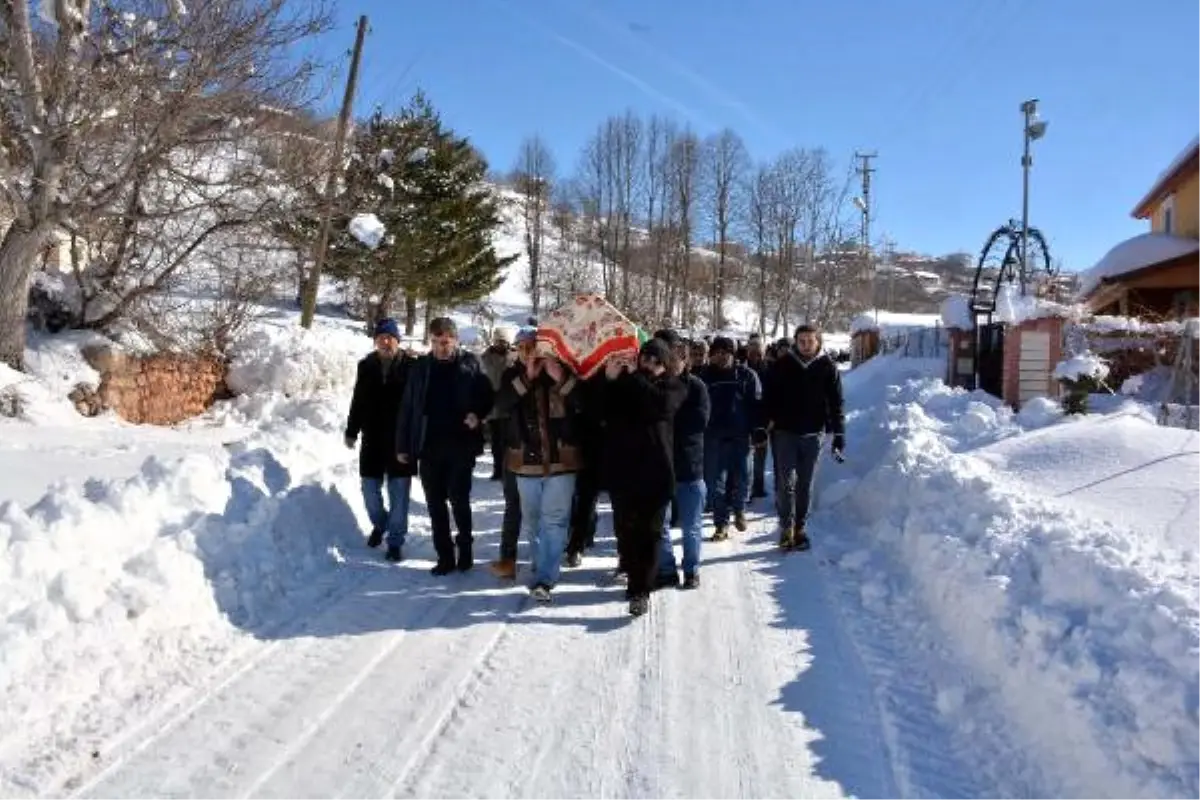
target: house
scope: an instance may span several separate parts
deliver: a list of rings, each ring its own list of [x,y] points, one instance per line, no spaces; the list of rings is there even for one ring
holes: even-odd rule
[[[1197,316],[1200,297],[1200,138],[1192,140],[1159,177],[1132,211],[1134,219],[1150,220],[1150,231],[1116,244],[1095,266],[1080,275],[1079,298],[1093,314],[1174,319]]]

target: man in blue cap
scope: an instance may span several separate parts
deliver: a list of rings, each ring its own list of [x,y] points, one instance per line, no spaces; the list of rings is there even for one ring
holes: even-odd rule
[[[412,362],[400,349],[400,334],[397,322],[389,317],[378,321],[374,328],[375,350],[360,361],[344,434],[346,446],[353,450],[361,433],[362,439],[359,460],[362,495],[372,527],[367,544],[374,549],[387,539],[386,559],[395,562],[402,560],[402,549],[407,533],[411,481],[415,472],[412,465],[398,462],[395,456],[396,425]],[[384,500],[384,488],[388,494],[386,506]]]

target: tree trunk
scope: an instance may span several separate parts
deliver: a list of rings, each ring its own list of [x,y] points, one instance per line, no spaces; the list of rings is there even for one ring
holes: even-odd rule
[[[23,370],[29,280],[45,237],[34,231],[20,230],[14,222],[0,244],[0,362],[18,370]]]
[[[417,310],[417,302],[415,293],[406,290],[405,295],[405,336],[413,336],[416,322]]]

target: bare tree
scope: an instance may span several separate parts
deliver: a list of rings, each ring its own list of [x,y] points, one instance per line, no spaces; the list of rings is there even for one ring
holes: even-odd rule
[[[677,138],[672,144],[669,154],[671,184],[675,198],[675,222],[678,232],[676,252],[677,266],[675,271],[679,279],[677,286],[681,321],[688,326],[694,325],[696,313],[693,295],[695,289],[692,272],[692,244],[697,182],[700,163],[700,143],[694,134],[688,131]]]
[[[546,220],[549,210],[555,167],[552,155],[547,145],[540,137],[535,135],[526,139],[522,142],[511,181],[520,197],[525,244],[528,261],[528,281],[533,315],[537,317],[540,313],[542,278],[541,272],[546,230]]]
[[[718,253],[718,258],[710,291],[711,317],[713,328],[723,327],[723,309],[726,296],[726,268],[732,221],[736,200],[735,193],[742,184],[748,164],[748,155],[742,139],[732,130],[727,128],[705,140],[703,151],[703,168],[706,209],[715,236]]]
[[[312,61],[296,57],[293,45],[326,29],[329,20],[321,3],[290,0],[194,0],[187,9],[177,0],[158,5],[137,0],[111,0],[96,8],[90,0],[55,0],[48,21],[31,19],[32,2],[0,3],[0,109],[4,150],[0,157],[0,192],[15,218],[0,242],[0,362],[22,367],[28,282],[39,253],[62,228],[119,210],[136,218],[141,215],[137,190],[171,167],[177,153],[198,145],[215,145],[235,122],[257,125],[255,111],[264,106],[300,106],[314,69]]]
[[[770,254],[772,247],[771,228],[776,200],[775,174],[769,164],[761,164],[756,167],[753,178],[749,180],[746,194],[748,210],[747,219],[749,236],[753,239],[753,254],[757,275],[756,297],[758,312],[758,330],[761,335],[766,333],[765,324],[767,317],[768,290],[770,267]]]

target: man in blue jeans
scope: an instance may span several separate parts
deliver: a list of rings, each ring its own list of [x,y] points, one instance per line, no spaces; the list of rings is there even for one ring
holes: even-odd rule
[[[578,380],[551,354],[537,345],[521,349],[521,361],[505,372],[496,399],[496,410],[509,424],[505,468],[515,476],[521,504],[521,528],[533,548],[536,571],[530,591],[535,601],[548,602],[558,581],[572,513],[577,473],[582,464],[578,435]]]
[[[407,533],[411,484],[414,471],[412,465],[399,463],[395,457],[396,425],[412,361],[400,349],[399,327],[394,319],[380,319],[375,326],[375,350],[359,362],[344,436],[346,447],[353,449],[361,433],[362,439],[359,462],[363,499],[372,527],[367,544],[375,549],[387,538],[386,560],[397,562],[402,561],[402,549]],[[386,507],[384,501],[384,489],[388,495]]]
[[[764,403],[765,411],[772,433],[776,486],[776,500],[780,529],[780,547],[785,550],[807,550],[811,546],[806,524],[811,504],[811,490],[825,433],[832,433],[832,451],[835,458],[841,460],[845,447],[844,399],[840,375],[836,363],[822,351],[820,332],[814,326],[804,325],[797,329],[795,337],[796,347],[783,349],[768,373]]]
[[[674,425],[673,457],[676,485],[674,501],[678,525],[682,531],[683,554],[683,589],[698,589],[703,519],[706,486],[703,477],[704,453],[704,434],[709,418],[709,396],[704,382],[690,372],[688,346],[674,330],[661,330],[654,335],[670,346],[672,356],[667,368],[684,383],[687,393],[675,416]],[[658,588],[680,586],[671,534],[670,522],[663,529],[659,561]]]
[[[751,437],[760,424],[762,389],[757,375],[747,367],[734,363],[735,347],[731,338],[716,336],[709,348],[709,363],[701,376],[707,388],[710,402],[710,413],[704,444],[705,483],[712,498],[714,530],[713,541],[727,540],[730,515],[739,533],[746,531],[745,508],[748,492]]]

